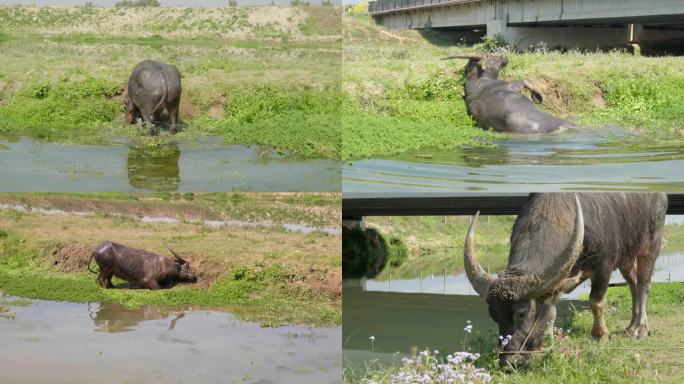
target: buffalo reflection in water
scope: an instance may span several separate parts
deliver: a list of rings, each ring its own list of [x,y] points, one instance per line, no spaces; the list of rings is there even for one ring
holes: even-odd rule
[[[179,165],[181,152],[177,143],[168,143],[157,147],[148,147],[141,145],[130,145],[127,160],[127,174],[130,186],[138,189],[156,191],[177,191],[180,181],[180,169]]]
[[[184,317],[185,313],[147,305],[136,309],[131,309],[119,304],[100,304],[98,309],[90,315],[94,322],[95,326],[95,331],[112,333],[132,331],[142,322],[146,321],[164,319],[174,316],[169,325],[168,330],[173,330],[178,320]]]

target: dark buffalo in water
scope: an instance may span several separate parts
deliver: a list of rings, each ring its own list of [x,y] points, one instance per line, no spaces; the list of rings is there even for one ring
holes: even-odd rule
[[[508,133],[537,133],[541,134],[555,131],[564,126],[572,126],[572,124],[538,109],[522,92],[528,90],[533,101],[538,104],[542,103],[543,95],[526,80],[506,81],[498,79],[499,72],[508,64],[507,58],[490,55],[455,55],[447,58],[465,58],[469,59],[465,69],[465,100],[468,112],[481,128]]]
[[[99,267],[98,283],[104,288],[114,288],[110,279],[114,276],[149,289],[156,290],[163,286],[171,286],[179,282],[188,282],[195,283],[197,279],[188,262],[183,259],[172,249],[168,248],[170,252],[174,255],[174,259],[167,258],[150,252],[107,241],[99,244],[94,250],[91,257],[95,259]]]
[[[124,95],[126,122],[133,125],[138,117],[142,117],[144,123],[158,123],[163,109],[169,113],[172,134],[176,132],[181,94],[181,83],[179,70],[174,66],[150,60],[146,60],[136,65],[129,79],[127,91]]]
[[[660,249],[667,207],[667,196],[660,193],[589,193],[583,194],[551,193],[533,195],[522,209],[515,222],[510,241],[511,247],[507,268],[497,276],[487,273],[475,259],[473,238],[478,215],[472,220],[465,240],[464,263],[466,273],[473,287],[488,303],[490,316],[498,323],[500,335],[505,339],[510,335],[500,355],[500,364],[505,365],[526,362],[530,355],[526,351],[540,351],[544,334],[551,330],[556,316],[556,304],[560,294],[570,292],[586,279],[591,281],[590,303],[594,318],[591,334],[595,339],[604,340],[610,335],[604,321],[605,297],[611,273],[618,268],[629,285],[632,297],[632,319],[624,333],[639,338],[649,335],[646,307],[653,268]]]

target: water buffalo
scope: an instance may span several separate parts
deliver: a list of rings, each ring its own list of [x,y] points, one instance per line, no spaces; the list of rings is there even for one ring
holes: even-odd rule
[[[500,334],[505,338],[510,335],[509,341],[502,343],[503,351],[500,355],[500,365],[525,363],[529,355],[516,352],[540,350],[544,335],[554,324],[556,313],[555,305],[560,294],[570,292],[586,279],[591,279],[590,303],[594,318],[591,334],[596,339],[605,340],[609,333],[604,321],[604,300],[612,271],[619,269],[629,286],[632,297],[632,319],[625,331],[630,336],[644,337],[649,334],[646,306],[653,268],[660,249],[667,206],[667,195],[656,193],[595,193],[579,194],[556,193],[533,195],[522,209],[515,222],[511,235],[509,260],[506,269],[497,276],[487,273],[476,261],[473,241],[477,215],[472,220],[465,239],[464,264],[469,281],[479,295],[487,300],[490,315],[498,324]]]
[[[174,250],[168,248],[176,259],[171,259],[143,250],[133,248],[123,245],[108,241],[104,241],[94,249],[91,258],[96,260],[100,270],[98,277],[99,284],[104,288],[114,288],[111,279],[114,275],[122,279],[149,289],[155,290],[163,286],[169,286],[179,282],[196,282],[197,278],[187,261],[183,260]],[[87,268],[92,272],[96,273],[90,269],[90,261]]]
[[[521,93],[526,89],[530,91],[532,100],[539,105],[543,100],[541,92],[536,89],[526,80],[506,81],[498,79],[499,72],[508,64],[508,58],[490,55],[454,55],[447,58],[469,58],[465,71],[465,100],[468,112],[481,128],[508,133],[547,133],[555,131],[564,126],[573,126],[570,122],[555,117],[539,109],[526,97]]]
[[[175,134],[177,125],[181,93],[181,81],[178,69],[174,66],[150,60],[146,60],[136,65],[129,79],[127,90],[124,94],[125,114],[127,124],[134,124],[139,116],[143,118],[143,123],[149,122],[154,124],[158,122],[162,111],[166,109],[170,117],[171,132]]]

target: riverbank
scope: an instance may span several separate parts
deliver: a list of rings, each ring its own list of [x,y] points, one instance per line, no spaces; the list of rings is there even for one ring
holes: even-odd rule
[[[651,334],[648,338],[639,340],[623,337],[621,333],[628,323],[631,315],[631,300],[627,287],[614,287],[607,290],[606,323],[613,336],[607,343],[596,343],[589,338],[593,316],[588,308],[576,309],[565,319],[557,319],[556,326],[563,329],[556,331],[550,345],[551,351],[534,360],[530,367],[506,374],[499,368],[495,353],[496,337],[494,333],[481,334],[477,324],[473,324],[474,330],[472,339],[464,341],[467,349],[483,356],[474,363],[492,375],[492,383],[584,383],[588,382],[617,383],[679,383],[683,368],[681,361],[681,346],[684,341],[679,328],[684,325],[684,283],[653,283],[648,305],[648,311]],[[344,369],[344,383],[389,383],[393,374],[399,373],[398,366],[382,364],[377,361],[369,361],[365,369],[359,370]],[[463,349],[461,345],[456,345],[453,350],[442,351],[444,355]]]
[[[145,59],[153,59],[177,65],[182,75],[183,93],[181,97],[180,118],[183,124],[182,132],[173,137],[194,139],[209,136],[219,136],[228,144],[256,144],[275,147],[282,153],[304,157],[340,159],[339,106],[341,98],[339,79],[341,43],[340,8],[326,6],[292,7],[187,8],[35,7],[9,6],[0,8],[0,19],[7,21],[0,28],[0,59],[3,63],[3,71],[0,75],[0,133],[25,135],[62,142],[101,143],[123,136],[147,141],[150,131],[140,132],[137,127],[124,125],[121,95],[134,65]],[[164,132],[152,140],[170,141],[174,138]]]
[[[256,321],[264,325],[298,324],[317,325],[340,325],[341,319],[340,234],[330,229],[339,219],[339,194],[163,194],[147,195],[101,194],[95,195],[26,194],[0,196],[0,284],[0,290],[17,297],[64,301],[114,303],[135,307],[148,304],[166,307],[188,307],[224,309],[247,321]],[[98,286],[94,275],[86,271],[93,247],[103,240],[112,240],[167,256],[164,244],[171,246],[189,261],[199,278],[197,285],[182,284],[169,290],[150,291],[135,289],[103,289]]]
[[[343,19],[344,41],[343,88],[349,98],[343,117],[343,160],[384,157],[421,148],[455,149],[493,146],[493,139],[506,138],[480,130],[469,117],[463,99],[463,70],[466,60],[442,61],[444,57],[457,52],[470,53],[496,49],[495,40],[473,45],[460,44],[455,37],[436,31],[388,30],[376,25],[368,15],[344,14]],[[637,57],[625,52],[558,52],[539,50],[529,53],[507,53],[509,64],[500,77],[505,80],[527,79],[544,93],[544,103],[539,107],[553,114],[583,126],[620,126],[643,139],[632,144],[640,148],[666,143],[681,143],[684,135],[684,112],[678,100],[684,96],[684,72],[681,57]],[[617,137],[616,142],[623,143],[625,137]]]
[[[426,216],[424,217],[367,217],[366,222],[369,228],[373,228],[389,241],[402,244],[407,250],[407,257],[399,264],[389,265],[375,278],[379,280],[388,279],[391,273],[392,279],[415,278],[421,275],[443,275],[446,269],[448,274],[463,273],[463,249],[465,236],[471,218],[466,216],[456,216],[442,217]],[[510,235],[516,216],[483,216],[478,219],[478,225],[475,238],[475,247],[478,260],[484,267],[493,272],[503,270],[508,260]],[[661,255],[671,249],[678,250],[684,248],[684,225],[666,225]]]

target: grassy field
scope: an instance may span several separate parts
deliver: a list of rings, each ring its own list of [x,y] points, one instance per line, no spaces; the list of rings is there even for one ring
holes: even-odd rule
[[[376,25],[368,15],[344,14],[343,19],[344,50],[343,59],[343,88],[348,98],[343,113],[343,160],[388,156],[422,147],[453,148],[490,146],[492,138],[501,137],[478,129],[468,115],[463,98],[463,69],[466,60],[441,61],[450,53],[481,51],[492,47],[487,44],[463,45],[455,38],[433,32],[420,32],[413,30],[388,30]],[[592,126],[622,126],[635,133],[642,134],[646,146],[667,141],[681,143],[684,132],[684,109],[679,101],[684,97],[684,59],[680,57],[636,57],[625,52],[587,53],[532,52],[528,53],[508,53],[510,64],[501,74],[504,79],[527,79],[544,93],[543,109],[581,125]]]
[[[282,152],[300,156],[340,158],[339,105],[342,99],[340,89],[341,47],[341,10],[335,7],[326,7],[150,8],[119,8],[91,7],[61,8],[9,6],[0,8],[0,60],[3,64],[0,80],[0,134],[23,134],[65,141],[90,142],[122,136],[141,136],[135,127],[124,126],[121,94],[135,64],[145,59],[153,59],[176,65],[182,74],[181,121],[186,125],[178,138],[195,138],[209,135],[222,137],[228,144],[259,144],[278,147]]]
[[[494,383],[680,383],[684,367],[682,362],[684,337],[679,330],[684,324],[684,283],[657,283],[652,286],[648,310],[651,336],[645,339],[638,340],[621,336],[622,329],[630,322],[631,301],[627,287],[610,288],[607,297],[606,323],[613,336],[607,343],[596,343],[589,338],[593,318],[589,309],[576,309],[566,321],[557,321],[556,326],[561,328],[550,341],[550,351],[535,359],[530,366],[511,373],[506,373],[500,369],[494,352],[496,335],[479,333],[475,324],[472,338],[467,348],[483,355],[475,364],[491,374]],[[392,375],[399,373],[399,368],[372,363],[363,371],[345,371],[344,383],[390,383]]]
[[[83,302],[90,301],[117,303],[133,306],[148,304],[177,307],[187,306],[225,308],[247,320],[258,321],[265,325],[292,323],[319,325],[339,325],[341,320],[340,236],[319,230],[308,233],[287,231],[283,226],[248,226],[235,224],[218,227],[202,223],[197,220],[237,220],[255,222],[302,224],[317,227],[338,225],[340,213],[340,196],[336,194],[257,194],[129,195],[111,194],[93,195],[26,194],[0,196],[0,204],[19,204],[36,208],[64,210],[73,214],[28,213],[13,209],[0,210],[0,291],[19,297]],[[197,284],[179,286],[166,290],[152,291],[136,289],[102,289],[97,285],[95,276],[86,269],[93,247],[103,240],[110,240],[169,256],[163,244],[169,244],[188,260],[200,279]],[[173,223],[140,221],[144,217],[173,217],[180,221]],[[90,212],[84,216],[72,212]]]
[[[444,217],[426,216],[424,217],[367,217],[367,225],[377,230],[387,239],[393,239],[406,245],[408,249],[408,257],[397,267],[387,266],[376,278],[381,279],[389,278],[390,271],[393,279],[418,277],[420,273],[442,275],[446,269],[448,275],[463,272],[463,249],[465,236],[471,217],[459,216]],[[476,255],[481,264],[490,271],[497,272],[505,268],[508,259],[510,234],[515,220],[515,216],[483,216],[478,219],[478,225],[475,238]],[[684,225],[666,225],[665,229],[664,244],[660,253],[684,249]]]

